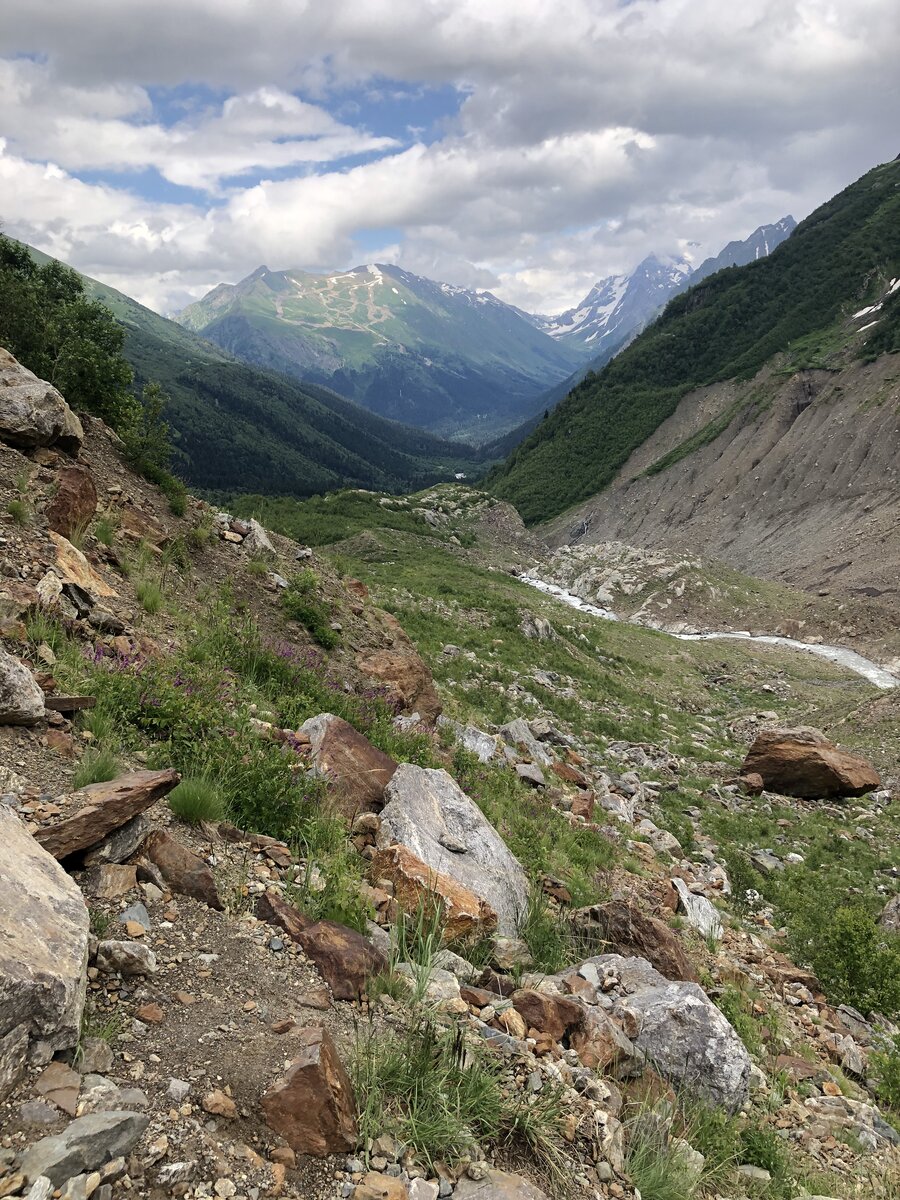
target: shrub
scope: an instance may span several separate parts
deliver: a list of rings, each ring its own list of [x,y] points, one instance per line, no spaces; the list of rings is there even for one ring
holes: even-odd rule
[[[102,544],[108,546],[112,546],[118,526],[118,522],[114,516],[109,513],[105,513],[95,520],[93,532],[98,541]]]
[[[900,1034],[895,1034],[893,1038],[885,1039],[881,1045],[870,1053],[870,1064],[876,1083],[876,1088],[879,1099],[889,1108],[900,1114]]]
[[[31,512],[30,508],[26,502],[22,500],[12,500],[7,507],[7,512],[17,525],[24,526],[29,523],[31,516]]]
[[[120,765],[113,751],[101,746],[91,746],[86,750],[74,771],[73,780],[73,786],[76,790],[95,783],[111,781],[120,773]]]
[[[332,617],[330,606],[318,598],[315,593],[318,581],[313,571],[307,568],[292,577],[287,588],[282,592],[282,602],[287,616],[303,625],[318,644],[327,649],[333,649],[338,643],[339,639],[336,631],[332,629],[330,624]]]
[[[202,822],[215,822],[221,820],[224,815],[225,809],[223,798],[217,786],[210,778],[202,776],[189,776],[184,778],[168,796],[168,803],[174,814],[181,820],[189,824],[198,824]]]

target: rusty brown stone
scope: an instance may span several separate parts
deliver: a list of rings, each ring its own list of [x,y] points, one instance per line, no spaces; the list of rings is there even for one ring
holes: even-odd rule
[[[442,710],[442,705],[435,688],[431,673],[396,619],[389,614],[381,614],[381,621],[393,643],[391,648],[361,652],[357,657],[357,665],[361,673],[384,685],[404,712],[417,711],[426,723],[433,724]]]
[[[368,1172],[354,1189],[351,1195],[351,1200],[407,1200],[408,1193],[405,1185],[398,1179],[375,1172]]]
[[[97,506],[97,492],[90,472],[81,466],[65,466],[55,473],[56,491],[45,512],[48,527],[67,538],[78,529],[85,527],[93,517]]]
[[[357,1141],[356,1107],[351,1083],[328,1031],[317,1027],[309,1027],[299,1032],[300,1053],[291,1063],[284,1075],[275,1081],[264,1094],[261,1103],[267,1124],[296,1151],[321,1157],[354,1149]]]
[[[316,965],[321,975],[329,985],[336,1000],[356,1000],[363,994],[369,979],[383,972],[388,964],[383,953],[370,941],[354,930],[333,921],[322,920],[303,931],[295,938],[306,954]]]
[[[72,760],[75,756],[75,749],[74,740],[70,734],[62,730],[52,728],[47,730],[42,739],[45,745],[65,759]]]
[[[103,899],[117,899],[137,886],[137,874],[136,867],[112,864],[102,864],[85,871],[80,878],[80,885],[85,894]]]
[[[866,761],[838,748],[816,729],[802,727],[791,729],[763,730],[751,747],[741,769],[742,777],[756,773],[763,779],[765,787],[780,794],[803,798],[823,799],[860,796],[881,786],[879,774]]]
[[[442,911],[444,924],[443,931],[444,941],[486,936],[497,927],[497,914],[485,901],[450,877],[432,870],[403,845],[396,844],[377,852],[371,862],[370,875],[371,880],[389,880],[394,886],[393,898],[400,909],[409,914],[419,911],[433,911],[437,907]]]
[[[574,1000],[565,997],[551,995],[528,989],[523,989],[513,993],[511,999],[513,1006],[523,1019],[527,1027],[549,1036],[556,1042],[561,1042],[573,1032],[583,1028],[585,1021],[585,1007]]]
[[[589,790],[589,784],[585,776],[569,763],[555,762],[551,765],[551,770],[564,782],[572,784],[582,790]]]
[[[351,821],[359,812],[380,810],[384,805],[384,790],[397,768],[397,763],[374,745],[345,720],[330,713],[322,713],[305,722],[300,731],[309,737],[312,748],[312,761],[317,771],[328,783],[329,799],[341,814]]]
[[[165,831],[157,830],[146,839],[143,849],[148,858],[159,870],[168,886],[173,892],[196,899],[219,911],[224,907],[218,895],[212,872],[203,860]]]
[[[595,937],[616,953],[644,958],[668,979],[697,982],[697,975],[689,957],[673,931],[659,919],[646,915],[634,906],[621,901],[612,901],[579,910],[573,914],[573,920],[579,931]]]
[[[259,919],[284,931],[293,940],[299,943],[301,934],[315,923],[294,906],[290,904],[275,892],[265,892],[258,897],[256,908],[256,914]]]
[[[123,775],[112,781],[93,784],[69,796],[66,803],[82,804],[77,812],[54,825],[37,830],[34,836],[39,843],[58,860],[97,844],[110,833],[168,794],[179,783],[180,777],[175,770],[159,771],[138,771]]]
[[[577,794],[573,799],[571,809],[572,816],[581,817],[588,821],[593,820],[595,805],[595,799],[592,793],[588,791]]]

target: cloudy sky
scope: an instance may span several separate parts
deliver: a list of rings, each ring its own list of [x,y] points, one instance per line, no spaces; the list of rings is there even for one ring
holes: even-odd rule
[[[462,285],[489,288],[502,298],[534,311],[555,312],[579,300],[598,277],[631,267],[649,251],[701,257],[791,211],[798,219],[867,169],[900,151],[900,5],[891,0],[431,0],[3,0],[0,10],[0,226],[165,313],[180,307],[222,280],[235,281],[259,265],[326,270],[379,260]]]

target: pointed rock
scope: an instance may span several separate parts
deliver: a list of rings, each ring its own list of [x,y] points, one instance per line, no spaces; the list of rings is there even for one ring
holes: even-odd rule
[[[129,1154],[140,1138],[149,1123],[149,1117],[143,1114],[127,1111],[109,1111],[81,1117],[72,1122],[60,1135],[43,1138],[27,1150],[22,1161],[22,1170],[30,1183],[42,1176],[48,1178],[55,1187],[60,1187],[70,1178],[81,1173],[97,1170],[113,1159]]]
[[[56,491],[45,512],[47,523],[50,529],[67,538],[80,528],[84,528],[93,517],[97,507],[97,492],[90,472],[81,466],[67,466],[56,472],[55,479]]]
[[[397,768],[396,762],[372,744],[348,722],[330,713],[321,713],[305,722],[299,731],[309,737],[312,748],[313,762],[317,771],[329,783],[329,797],[342,815],[351,820],[359,812],[380,810],[384,803],[384,790]]]
[[[112,781],[94,784],[65,798],[66,804],[81,804],[79,810],[61,822],[38,830],[35,835],[36,840],[56,858],[62,859],[100,843],[110,832],[120,827],[169,793],[179,782],[180,776],[173,770],[159,771],[139,771],[123,775]]]
[[[284,1075],[273,1083],[264,1095],[261,1102],[267,1124],[296,1151],[320,1157],[335,1153],[344,1153],[356,1147],[358,1134],[355,1102],[351,1083],[328,1031],[323,1028],[311,1027],[300,1031],[298,1038],[301,1047],[300,1054],[291,1063]]]
[[[215,910],[222,911],[224,907],[219,897],[211,870],[203,860],[165,831],[157,830],[148,837],[144,844],[144,851],[148,858],[159,870],[168,886],[176,893],[199,900]]]
[[[329,986],[336,1000],[356,1000],[363,994],[368,980],[387,970],[387,960],[384,954],[370,941],[354,930],[333,921],[322,920],[299,933],[295,940],[314,963]]]

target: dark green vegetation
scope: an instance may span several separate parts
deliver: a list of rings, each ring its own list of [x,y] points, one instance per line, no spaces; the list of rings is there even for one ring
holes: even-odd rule
[[[257,369],[235,360],[224,351],[103,284],[69,272],[84,285],[98,312],[111,311],[118,324],[105,320],[133,372],[138,389],[157,381],[167,398],[166,416],[175,444],[175,469],[194,486],[212,491],[253,491],[304,496],[348,485],[395,491],[424,486],[457,471],[471,471],[475,451],[377,417],[323,387],[303,386],[274,372]],[[41,270],[68,270],[39,252],[25,248]],[[60,389],[78,408],[79,400],[60,384]],[[27,362],[42,378],[52,376]]]
[[[743,267],[720,271],[671,301],[658,321],[598,374],[588,375],[488,479],[495,493],[513,502],[528,522],[546,519],[607,486],[631,453],[674,411],[682,397],[694,388],[729,378],[750,379],[768,359],[882,296],[886,282],[900,273],[900,166],[896,161],[877,167],[808,217],[773,254]],[[865,354],[896,347],[900,308],[892,297],[862,348]]]
[[[179,322],[245,362],[303,381],[323,384],[377,414],[446,436],[480,442],[512,428],[541,408],[541,392],[567,378],[585,356],[582,350],[561,345],[517,310],[490,296],[431,281],[386,264],[327,275],[297,271],[270,271],[263,266],[236,285],[221,285],[178,315]]]
[[[0,235],[0,343],[29,369],[58,388],[74,408],[96,413],[117,429],[127,428],[135,413],[135,401],[130,391],[131,369],[122,354],[124,332],[104,305],[89,298],[80,275],[51,258],[37,263],[26,246]]]

